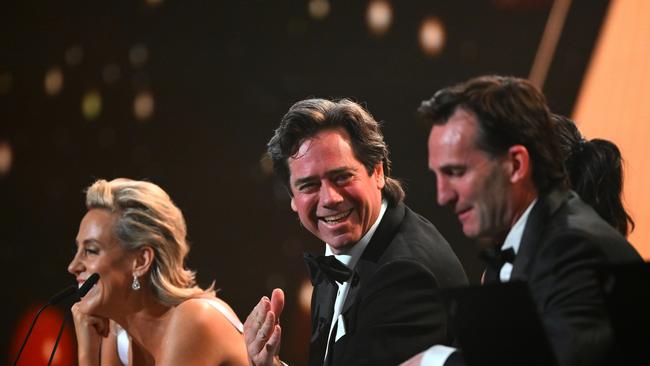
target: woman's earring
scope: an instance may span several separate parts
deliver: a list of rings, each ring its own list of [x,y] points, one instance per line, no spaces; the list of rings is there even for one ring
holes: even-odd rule
[[[133,281],[131,286],[133,290],[139,290],[141,287],[140,283],[138,279],[137,275],[134,274],[133,277]]]

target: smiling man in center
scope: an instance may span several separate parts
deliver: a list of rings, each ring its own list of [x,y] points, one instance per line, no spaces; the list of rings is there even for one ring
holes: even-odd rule
[[[312,138],[304,141],[294,156],[289,158],[289,167],[292,173],[291,186],[292,192],[291,207],[298,214],[303,225],[312,233],[327,243],[330,250],[335,254],[340,254],[353,249],[355,245],[377,220],[381,210],[381,190],[385,185],[382,165],[379,164],[368,173],[361,162],[355,159],[349,135],[342,127],[322,131]]]
[[[321,99],[309,99],[295,103],[283,118],[268,146],[275,172],[288,188],[291,198],[291,207],[298,215],[303,226],[325,243],[325,256],[304,255],[311,272],[314,289],[312,297],[312,333],[310,341],[309,365],[395,365],[427,347],[434,340],[446,344],[451,342],[443,309],[436,296],[436,289],[466,284],[467,280],[461,265],[450,246],[431,223],[407,207],[403,202],[405,194],[399,182],[390,176],[389,152],[377,121],[359,105],[349,100],[332,101]],[[245,326],[245,336],[250,360],[255,365],[278,365],[281,329],[277,321],[283,308],[283,293],[276,289],[271,299],[263,297],[248,317]]]

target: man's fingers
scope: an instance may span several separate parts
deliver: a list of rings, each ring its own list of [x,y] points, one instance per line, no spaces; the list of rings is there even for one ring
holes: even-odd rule
[[[275,318],[274,314],[270,311],[266,313],[266,317],[264,321],[259,328],[254,339],[250,342],[247,342],[248,346],[249,353],[252,357],[256,355],[262,351],[272,335],[274,330]]]
[[[271,299],[270,304],[271,310],[276,316],[276,323],[278,322],[283,310],[285,300],[283,291],[278,288],[273,290]]]
[[[271,336],[266,344],[266,349],[269,354],[273,356],[279,354],[279,351],[281,343],[281,328],[278,324],[274,325],[273,332]]]
[[[244,324],[244,332],[245,340],[247,344],[252,342],[256,336],[262,324],[265,319],[267,314],[270,309],[270,301],[267,297],[263,297],[258,303],[253,310],[249,315],[246,320]]]
[[[275,289],[272,293],[271,300],[267,297],[263,297],[248,316],[244,324],[244,336],[249,358],[253,364],[265,365],[270,363],[279,352],[281,341],[281,329],[279,325],[279,316],[283,310],[284,304],[284,292],[280,289]]]

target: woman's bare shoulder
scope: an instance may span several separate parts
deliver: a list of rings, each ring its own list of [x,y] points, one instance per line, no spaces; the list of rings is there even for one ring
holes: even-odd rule
[[[228,321],[224,315],[230,313],[236,317],[235,313],[229,305],[224,301],[215,297],[209,298],[195,298],[186,300],[175,307],[172,317],[172,323],[177,319],[185,322],[189,322],[198,325],[203,322],[207,322],[211,324],[215,322]]]
[[[233,359],[241,359],[241,355],[245,355],[245,346],[242,335],[219,310],[203,299],[189,299],[176,306],[169,323],[167,342],[171,347],[167,348],[169,352],[165,358],[173,362],[168,364],[174,364],[183,360],[184,364],[191,364],[190,360],[199,357],[204,360],[211,359],[216,360]],[[225,305],[225,302],[210,297],[210,301],[219,301]]]

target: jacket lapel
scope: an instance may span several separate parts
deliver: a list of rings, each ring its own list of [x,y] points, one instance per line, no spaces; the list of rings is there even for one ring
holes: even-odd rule
[[[312,310],[311,314],[312,326],[312,333],[310,341],[309,361],[309,365],[318,365],[322,366],[324,358],[333,312],[333,307],[336,296],[336,286],[327,281],[321,281],[314,289],[312,296]]]
[[[358,295],[365,281],[373,275],[376,270],[377,264],[394,237],[405,215],[405,207],[402,202],[395,207],[388,207],[376,231],[365,249],[356,265],[347,295],[341,311],[347,332],[353,331],[354,323],[351,319],[354,315],[350,314],[350,310],[355,303]],[[318,314],[323,313],[323,306],[318,306],[314,307],[314,303],[324,303],[319,290],[319,292],[313,295],[312,302],[312,325],[318,325]],[[328,357],[330,364],[335,365],[341,356],[340,350],[334,345]],[[318,357],[314,358],[316,346],[314,347],[316,332],[313,332],[310,353],[310,366],[317,365]],[[327,330],[329,330],[330,323],[327,321]],[[325,342],[327,342],[327,333],[325,336]],[[329,312],[330,319],[332,314]],[[322,357],[320,360],[322,366]],[[335,293],[331,296],[335,297]]]
[[[526,281],[531,263],[539,248],[541,237],[548,221],[566,200],[567,192],[555,190],[542,197],[539,197],[538,201],[532,209],[522,236],[520,247],[515,259],[511,276],[511,280],[519,280]]]
[[[366,281],[375,271],[378,262],[395,235],[405,215],[405,207],[403,203],[399,203],[396,207],[389,207],[386,211],[378,227],[360,258],[355,268],[352,282],[341,312],[347,320],[345,315],[355,301],[359,290],[363,285],[364,280]]]

